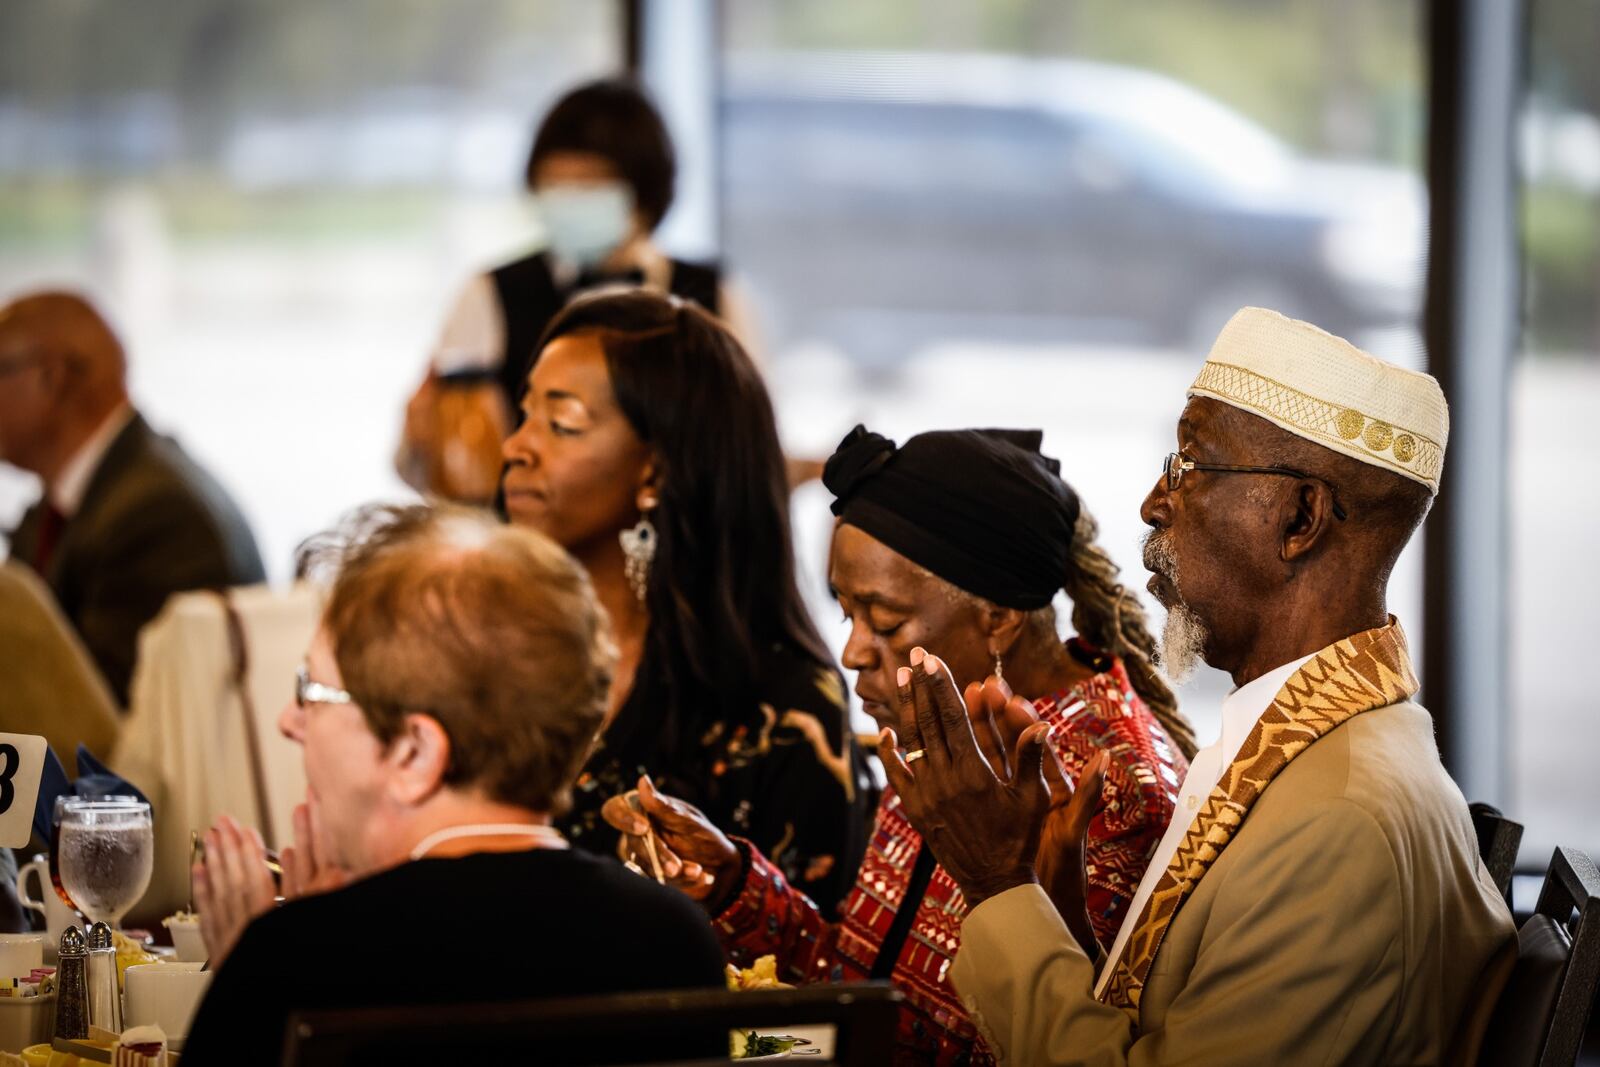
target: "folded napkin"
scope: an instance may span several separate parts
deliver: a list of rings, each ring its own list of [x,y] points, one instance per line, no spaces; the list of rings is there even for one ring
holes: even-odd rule
[[[86,746],[79,744],[76,754],[80,775],[75,781],[69,780],[64,767],[54,752],[47,747],[44,767],[33,819],[33,830],[40,840],[48,843],[51,839],[54,808],[57,797],[68,796],[95,799],[113,796],[133,796],[148,802],[140,790],[125,779],[111,771],[90,753]]]

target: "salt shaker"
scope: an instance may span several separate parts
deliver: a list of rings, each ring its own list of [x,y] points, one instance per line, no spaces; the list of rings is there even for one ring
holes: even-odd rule
[[[105,922],[95,922],[90,929],[87,940],[87,953],[88,1020],[90,1026],[118,1033],[122,1031],[115,944],[111,928]]]
[[[89,1031],[87,962],[88,954],[84,933],[75,925],[69,925],[61,935],[56,981],[57,997],[55,1013],[55,1037],[67,1039],[87,1038]]]

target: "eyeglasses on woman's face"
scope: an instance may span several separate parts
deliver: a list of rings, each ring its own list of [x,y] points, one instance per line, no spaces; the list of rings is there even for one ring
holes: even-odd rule
[[[302,664],[295,672],[295,705],[302,710],[313,704],[355,704],[352,696],[345,690],[315,681],[310,678],[308,667]]]

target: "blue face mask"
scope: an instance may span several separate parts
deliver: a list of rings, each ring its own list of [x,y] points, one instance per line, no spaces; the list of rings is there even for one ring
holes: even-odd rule
[[[547,185],[535,194],[536,207],[545,227],[550,251],[558,258],[582,268],[598,266],[626,241],[632,228],[633,200],[629,187],[619,182]]]

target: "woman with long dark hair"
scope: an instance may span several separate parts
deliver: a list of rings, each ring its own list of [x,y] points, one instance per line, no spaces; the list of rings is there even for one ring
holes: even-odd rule
[[[830,912],[855,869],[865,825],[859,759],[849,733],[842,680],[803,605],[795,577],[784,463],[770,400],[752,362],[726,327],[689,302],[642,289],[581,296],[550,323],[526,377],[520,426],[504,444],[503,504],[510,521],[548,533],[585,565],[611,618],[621,657],[603,734],[575,790],[575,806],[562,828],[577,846],[615,852],[618,836],[599,816],[601,805],[648,774],[670,792],[691,798],[720,828],[755,842]]]

